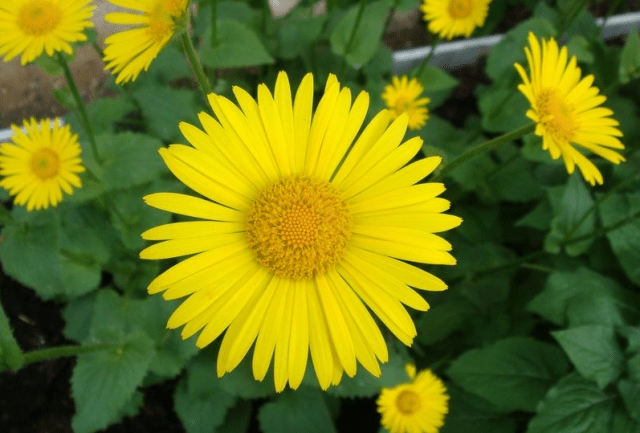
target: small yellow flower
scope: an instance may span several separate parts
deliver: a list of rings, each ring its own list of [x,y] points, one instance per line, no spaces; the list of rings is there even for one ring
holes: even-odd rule
[[[602,175],[595,165],[572,145],[578,145],[611,162],[617,164],[625,160],[623,156],[611,149],[625,149],[618,137],[622,137],[618,121],[612,118],[613,111],[601,106],[606,99],[593,84],[594,78],[592,74],[582,78],[575,55],[568,59],[568,51],[566,47],[560,49],[553,37],[549,40],[542,39],[542,47],[533,33],[529,33],[529,47],[524,48],[529,63],[530,79],[521,65],[514,64],[524,82],[517,87],[530,102],[532,108],[525,114],[537,124],[535,134],[542,137],[543,149],[548,150],[554,160],[562,156],[568,172],[572,173],[577,165],[586,181],[592,185],[603,183]]]
[[[411,345],[417,330],[404,305],[425,312],[430,306],[415,289],[431,291],[446,290],[446,283],[409,262],[454,265],[457,260],[449,253],[452,245],[437,234],[458,226],[462,219],[445,213],[450,203],[438,196],[446,189],[442,183],[418,183],[435,169],[441,160],[437,156],[411,162],[422,147],[422,138],[414,137],[403,143],[409,116],[402,115],[393,121],[389,110],[382,110],[362,129],[369,105],[369,96],[365,91],[354,97],[331,73],[315,112],[313,75],[307,73],[294,95],[285,72],[278,74],[273,93],[263,84],[258,87],[256,100],[239,87],[232,88],[238,104],[220,95],[208,95],[215,118],[203,111],[198,115],[203,129],[183,122],[179,127],[190,145],[172,145],[159,151],[170,171],[194,194],[158,193],[144,197],[149,206],[196,219],[155,227],[143,233],[143,239],[157,242],[140,252],[141,258],[154,260],[190,256],[155,278],[148,287],[149,294],[162,293],[165,299],[187,298],[169,318],[168,328],[183,327],[182,338],[199,334],[195,344],[202,349],[223,335],[217,360],[218,376],[235,369],[253,346],[253,375],[258,380],[263,380],[273,360],[275,390],[300,387],[310,357],[321,388],[339,383],[344,373],[354,377],[359,364],[376,377],[381,374],[379,363],[388,361],[387,345],[379,327],[383,324],[404,344]]]
[[[462,36],[469,37],[475,28],[483,26],[488,13],[489,4],[492,0],[423,0],[421,8],[424,14],[424,18],[428,23],[428,28],[431,33],[435,34],[444,39],[451,39],[457,36]]]
[[[429,97],[419,98],[424,89],[420,83],[416,78],[408,79],[405,75],[400,78],[394,76],[392,79],[392,84],[387,85],[384,90],[382,97],[395,119],[405,112],[409,117],[408,125],[409,129],[414,130],[422,128],[425,125],[428,118],[428,110],[426,106],[430,101]]]
[[[70,195],[74,192],[72,187],[81,188],[81,181],[77,174],[85,171],[80,155],[81,151],[77,135],[73,133],[68,125],[62,127],[58,118],[53,124],[48,118],[38,122],[33,118],[24,122],[25,133],[16,125],[11,125],[13,131],[12,142],[0,144],[0,176],[4,176],[0,182],[0,186],[8,190],[11,195],[15,195],[15,203],[22,206],[26,203],[28,211],[57,206],[62,199],[62,191]]]
[[[416,375],[415,365],[407,365],[406,370],[412,382],[401,384],[393,388],[383,388],[377,401],[378,411],[382,416],[381,425],[391,433],[437,433],[444,424],[444,419],[448,411],[448,403],[449,397],[446,393],[446,388],[442,381],[429,370],[424,370]]]
[[[176,32],[177,27],[176,23],[184,17],[188,4],[188,0],[107,0],[113,4],[134,10],[141,13],[120,12],[105,14],[105,20],[113,24],[137,26],[132,29],[119,32],[110,36],[105,40],[106,46],[104,53],[105,69],[110,69],[113,74],[117,74],[116,83],[120,84],[135,80],[143,70],[147,71],[151,63],[172,38]]]
[[[95,7],[90,0],[0,0],[0,53],[6,62],[21,54],[21,64],[24,65],[33,61],[45,51],[49,57],[62,51],[72,55],[71,43],[88,39],[83,30],[94,26],[91,20]]]

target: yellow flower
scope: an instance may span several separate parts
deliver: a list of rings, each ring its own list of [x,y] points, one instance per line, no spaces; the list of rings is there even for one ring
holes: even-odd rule
[[[449,40],[457,36],[462,36],[469,37],[475,28],[483,26],[487,16],[490,0],[423,0],[421,8],[424,14],[424,18],[428,23],[428,28],[431,33],[436,34],[441,38]]]
[[[255,379],[262,381],[273,359],[276,391],[300,386],[310,354],[321,388],[340,383],[343,372],[353,377],[358,362],[376,377],[380,374],[379,362],[389,359],[385,340],[367,307],[405,344],[410,345],[417,331],[403,304],[425,312],[430,306],[413,288],[440,291],[447,287],[440,279],[406,262],[454,265],[450,244],[436,234],[460,225],[461,218],[441,213],[449,209],[449,202],[437,196],[444,191],[443,183],[417,183],[431,173],[441,160],[437,157],[422,159],[404,167],[420,150],[423,141],[416,136],[401,145],[409,117],[404,115],[392,122],[389,110],[380,111],[357,138],[369,105],[369,95],[362,91],[353,102],[349,88],[341,88],[335,76],[330,74],[324,93],[313,115],[313,76],[307,73],[293,98],[286,73],[279,73],[273,95],[264,84],[258,87],[257,101],[239,87],[232,88],[239,105],[212,93],[208,99],[218,121],[203,111],[198,115],[204,130],[183,122],[179,128],[192,146],[172,145],[159,151],[172,174],[201,197],[172,193],[156,193],[145,197],[146,203],[155,208],[198,219],[155,227],[143,233],[143,239],[161,241],[140,252],[143,259],[164,259],[193,254],[154,279],[147,288],[150,294],[162,292],[166,300],[190,296],[169,318],[168,328],[184,327],[181,335],[185,339],[201,331],[195,344],[202,349],[226,331],[218,354],[217,375],[234,370],[254,343],[253,372]]]
[[[525,48],[531,74],[529,78],[521,65],[514,64],[524,82],[518,87],[532,105],[525,115],[537,123],[535,134],[542,137],[543,149],[548,150],[554,160],[562,156],[568,172],[572,173],[577,165],[586,181],[593,185],[603,183],[602,175],[595,165],[572,145],[578,145],[615,164],[625,160],[623,156],[611,149],[625,149],[618,137],[623,137],[621,132],[617,127],[620,123],[612,118],[613,111],[600,106],[606,99],[593,84],[594,78],[592,74],[582,78],[575,55],[569,61],[567,47],[560,49],[553,37],[548,41],[542,38],[542,47],[533,33],[529,33],[529,47]]]
[[[21,64],[24,65],[33,61],[45,51],[48,56],[52,56],[57,52],[63,51],[71,55],[73,51],[70,43],[87,40],[84,29],[94,26],[91,20],[95,7],[90,0],[0,0],[0,53],[6,62],[21,54]]]
[[[81,151],[77,135],[73,133],[68,125],[62,127],[58,118],[53,124],[49,119],[41,120],[39,124],[34,118],[24,122],[25,133],[16,125],[11,125],[13,130],[12,143],[3,143],[0,147],[0,176],[4,176],[0,182],[0,186],[8,190],[11,195],[15,195],[15,203],[22,206],[26,203],[28,211],[57,206],[62,199],[62,191],[70,195],[74,192],[72,187],[81,188],[81,181],[77,174],[85,171],[80,155]]]
[[[381,425],[391,433],[437,433],[444,424],[444,418],[448,411],[448,403],[449,397],[446,393],[446,388],[442,381],[429,370],[422,371],[416,376],[415,366],[409,365],[405,368],[412,381],[392,388],[383,388],[377,401],[378,411],[382,416]]]
[[[392,79],[392,84],[386,86],[382,97],[392,114],[394,119],[407,112],[408,117],[408,127],[412,130],[420,129],[425,125],[428,118],[428,110],[425,106],[430,102],[430,98],[419,98],[424,89],[420,83],[415,77],[410,80],[405,76],[399,78],[395,76]]]
[[[117,74],[116,83],[125,83],[136,79],[143,70],[147,71],[151,63],[174,36],[177,27],[176,22],[184,17],[188,4],[188,0],[108,0],[109,2],[141,13],[120,12],[105,14],[105,20],[110,23],[122,25],[134,25],[135,28],[113,34],[105,40],[106,46],[104,53],[105,69],[110,69],[113,74]]]

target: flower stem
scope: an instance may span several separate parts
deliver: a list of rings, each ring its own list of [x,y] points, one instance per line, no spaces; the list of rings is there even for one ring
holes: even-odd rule
[[[56,347],[42,349],[29,352],[23,354],[23,365],[26,365],[55,358],[76,356],[82,354],[88,353],[116,347],[118,346],[111,344],[101,343],[99,344],[87,345],[83,346],[77,345],[60,346]]]
[[[81,98],[78,90],[66,60],[62,54],[58,52],[57,56],[57,60],[63,71],[70,90],[74,98],[79,116],[89,140],[94,156],[95,161],[99,163],[101,162],[94,135],[86,110],[84,103]]]
[[[187,30],[184,30],[181,34],[181,39],[183,50],[191,66],[195,76],[206,99],[211,92],[211,86],[199,60],[190,36]]]
[[[213,48],[218,44],[217,25],[217,6],[218,0],[211,0],[211,38],[210,43]]]
[[[419,78],[423,72],[425,67],[426,67],[433,57],[436,49],[441,39],[439,37],[435,36],[434,37],[431,44],[431,48],[429,54],[424,58],[419,67],[413,75],[414,77],[418,77]]]
[[[357,12],[356,19],[349,38],[345,47],[344,55],[342,59],[340,70],[338,76],[342,77],[344,70],[346,66],[347,58],[346,60],[347,55],[351,52],[351,46],[352,46],[356,36],[358,27],[359,27],[367,1],[368,0],[361,0],[360,3],[359,8]]]
[[[458,156],[449,163],[444,166],[432,179],[432,181],[437,181],[443,178],[446,174],[450,172],[458,166],[482,153],[492,150],[534,131],[536,126],[535,124],[530,124],[514,131],[504,134],[470,149]]]

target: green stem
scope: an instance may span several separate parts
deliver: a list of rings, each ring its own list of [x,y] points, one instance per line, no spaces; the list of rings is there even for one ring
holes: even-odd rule
[[[433,39],[431,45],[431,49],[428,55],[425,57],[416,71],[413,75],[415,77],[420,77],[423,72],[424,69],[429,63],[433,57],[436,50],[436,48],[440,42],[440,38],[436,36],[433,36]]]
[[[400,0],[394,0],[394,1],[389,11],[389,13],[384,24],[383,28],[382,37],[384,38],[385,35],[391,22],[398,5],[399,1]]]
[[[621,220],[616,223],[611,225],[592,232],[588,234],[562,242],[562,245],[565,246],[585,241],[598,236],[605,234],[610,231],[617,229],[629,223],[636,221],[640,216],[640,210]]]
[[[359,25],[363,15],[367,0],[361,0],[359,8],[357,12],[356,19],[349,38],[346,45],[342,61],[340,70],[338,76],[341,78],[344,72],[346,65],[347,60],[346,59],[347,55],[350,53],[352,45],[355,39]]]
[[[535,124],[530,124],[519,129],[502,135],[491,140],[485,142],[475,147],[468,150],[457,157],[443,167],[432,179],[432,181],[437,181],[443,178],[446,174],[450,172],[458,166],[482,153],[495,149],[503,145],[534,131],[536,126]]]
[[[69,68],[67,61],[61,53],[57,53],[57,60],[63,71],[70,90],[74,98],[79,116],[89,140],[94,156],[96,162],[100,163],[100,156],[97,147],[94,134],[88,117],[84,103],[81,98],[78,90]]]
[[[90,44],[92,44],[92,46],[101,59],[104,58],[104,53],[102,49],[97,43],[97,42],[94,41]]]
[[[605,201],[609,198],[616,192],[637,181],[640,180],[640,173],[618,184],[612,188],[604,194],[597,200],[593,204],[582,216],[575,225],[573,225],[566,236],[569,241],[577,230],[596,209]]]
[[[211,0],[211,40],[210,42],[212,47],[214,47],[218,44],[217,25],[217,6],[218,0]]]
[[[98,344],[81,346],[77,345],[61,346],[37,350],[29,352],[23,354],[24,365],[61,357],[70,357],[116,347],[118,347],[112,344],[100,343],[102,344]]]
[[[184,52],[187,57],[195,76],[206,99],[211,92],[211,86],[199,60],[192,41],[188,32],[186,30],[181,33],[181,41]]]

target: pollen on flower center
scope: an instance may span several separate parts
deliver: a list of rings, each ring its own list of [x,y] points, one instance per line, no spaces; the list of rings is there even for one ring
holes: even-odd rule
[[[399,411],[404,414],[409,415],[414,413],[419,410],[421,405],[419,396],[414,392],[410,390],[404,390],[399,393],[396,399],[396,404]]]
[[[58,26],[62,18],[62,12],[57,5],[48,0],[34,0],[24,5],[20,10],[17,17],[17,26],[26,34],[32,36],[40,36],[49,34]]]
[[[348,208],[338,192],[330,183],[305,176],[290,176],[281,179],[265,188],[254,200],[248,213],[246,232],[250,246],[255,252],[257,260],[278,276],[294,280],[309,279],[330,269],[337,264],[342,257],[350,236],[351,216]]]
[[[165,38],[170,36],[173,34],[175,26],[175,21],[180,15],[182,13],[184,0],[160,0],[152,10],[148,13],[149,19],[147,30],[148,34],[157,42],[162,42]]]
[[[572,107],[567,104],[559,93],[557,89],[552,88],[542,89],[538,98],[537,108],[540,119],[548,133],[558,141],[566,143],[572,141],[575,132],[578,128],[573,115]]]
[[[36,151],[32,156],[32,167],[34,174],[42,180],[45,180],[53,177],[59,172],[59,159],[57,154],[49,148],[44,147]]]
[[[451,0],[449,4],[449,13],[452,18],[458,19],[462,19],[467,17],[471,14],[473,6],[472,0]]]

